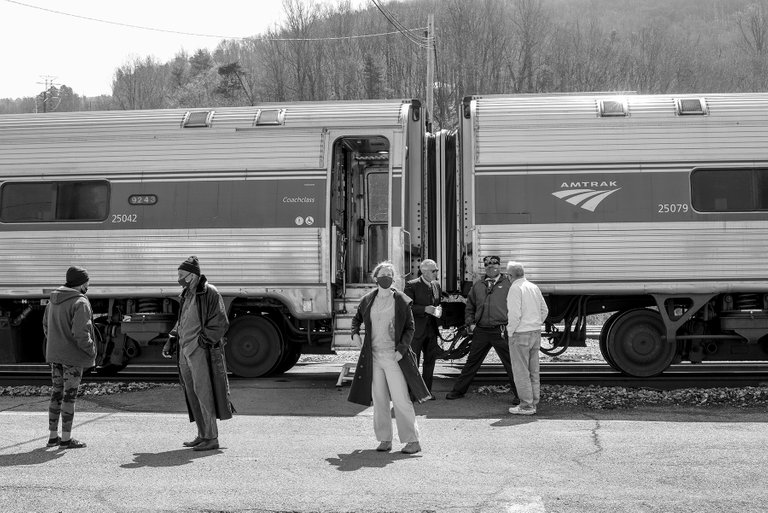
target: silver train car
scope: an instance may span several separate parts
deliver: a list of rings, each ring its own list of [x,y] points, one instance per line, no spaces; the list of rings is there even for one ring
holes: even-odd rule
[[[68,265],[84,265],[91,275],[90,293],[99,339],[99,371],[112,372],[130,363],[160,362],[160,349],[175,321],[179,288],[175,283],[177,265],[190,255],[199,256],[202,270],[224,296],[231,322],[226,349],[228,366],[237,375],[252,377],[281,372],[294,365],[302,352],[327,352],[349,344],[350,320],[359,297],[372,287],[370,273],[377,262],[388,258],[406,273],[419,254],[424,234],[420,210],[425,161],[425,120],[422,106],[417,100],[268,104],[251,107],[203,109],[0,115],[0,363],[43,362],[42,312],[49,291],[62,283]]]
[[[653,376],[679,361],[728,360],[768,360],[768,280],[766,265],[768,250],[768,94],[659,95],[595,94],[543,96],[474,96],[463,99],[460,133],[442,133],[443,141],[453,138],[458,149],[456,190],[461,208],[456,212],[457,252],[445,256],[456,263],[457,280],[468,279],[483,255],[492,254],[525,263],[529,277],[541,286],[550,307],[549,332],[554,351],[585,342],[587,314],[614,312],[604,324],[599,343],[605,359],[617,369],[634,376]],[[451,176],[453,163],[449,160],[442,175]]]

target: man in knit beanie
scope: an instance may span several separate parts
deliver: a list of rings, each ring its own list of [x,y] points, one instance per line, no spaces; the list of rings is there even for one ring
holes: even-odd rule
[[[49,408],[49,435],[48,447],[59,446],[63,448],[81,448],[87,445],[71,437],[71,432],[77,394],[84,369],[95,366],[96,349],[91,306],[86,294],[89,284],[89,278],[87,270],[81,267],[71,266],[66,273],[66,283],[52,292],[43,316],[43,329],[47,339],[46,350],[46,362],[50,363],[52,375],[52,390]],[[61,436],[57,435],[60,417],[62,430]]]
[[[180,297],[179,318],[162,352],[164,357],[170,358],[175,354],[178,358],[180,380],[185,392],[190,418],[197,424],[197,435],[194,440],[182,443],[186,447],[191,447],[196,451],[214,450],[219,448],[216,418],[224,420],[231,418],[232,414],[223,350],[223,338],[229,326],[224,302],[218,290],[201,274],[197,256],[190,256],[178,266],[178,282],[183,289]]]

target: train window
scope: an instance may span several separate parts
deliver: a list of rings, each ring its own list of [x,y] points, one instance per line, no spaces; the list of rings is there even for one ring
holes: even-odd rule
[[[768,169],[739,169],[730,168],[726,169],[696,169],[691,174],[692,207],[696,210],[702,212],[739,212],[768,210]]]
[[[676,106],[677,115],[704,115],[708,114],[706,102],[705,98],[679,98],[675,100]]]
[[[255,126],[273,125],[283,125],[286,111],[285,109],[272,109],[270,110],[259,110],[256,116],[255,121]]]
[[[211,127],[215,111],[211,110],[209,111],[187,111],[182,121],[182,128],[194,128]]]
[[[18,222],[94,221],[105,220],[108,212],[109,186],[107,181],[74,181],[72,182],[5,182],[0,190],[0,221],[8,223]]]
[[[628,114],[628,108],[626,100],[622,99],[606,99],[604,100],[599,100],[599,111],[600,117],[626,117]]]
[[[374,171],[368,173],[366,179],[367,183],[366,192],[366,196],[368,203],[368,222],[387,222],[389,211],[389,200],[388,175],[386,172]]]

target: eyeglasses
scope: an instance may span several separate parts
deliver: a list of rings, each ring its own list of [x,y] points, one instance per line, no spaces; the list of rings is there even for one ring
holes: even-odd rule
[[[434,269],[428,269],[423,272],[433,272],[435,273],[439,271],[440,270],[436,268]]]

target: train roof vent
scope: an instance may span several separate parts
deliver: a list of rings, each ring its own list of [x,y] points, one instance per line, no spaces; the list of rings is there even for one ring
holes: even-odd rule
[[[707,115],[708,111],[706,101],[704,98],[679,98],[675,100],[677,113],[679,115]]]
[[[192,128],[209,127],[212,125],[212,121],[215,111],[211,110],[209,111],[187,111],[182,122],[182,128]]]
[[[285,109],[271,109],[269,110],[259,110],[255,119],[254,126],[284,125]]]
[[[625,99],[604,99],[599,101],[599,113],[600,117],[624,117],[628,116],[628,107]]]

